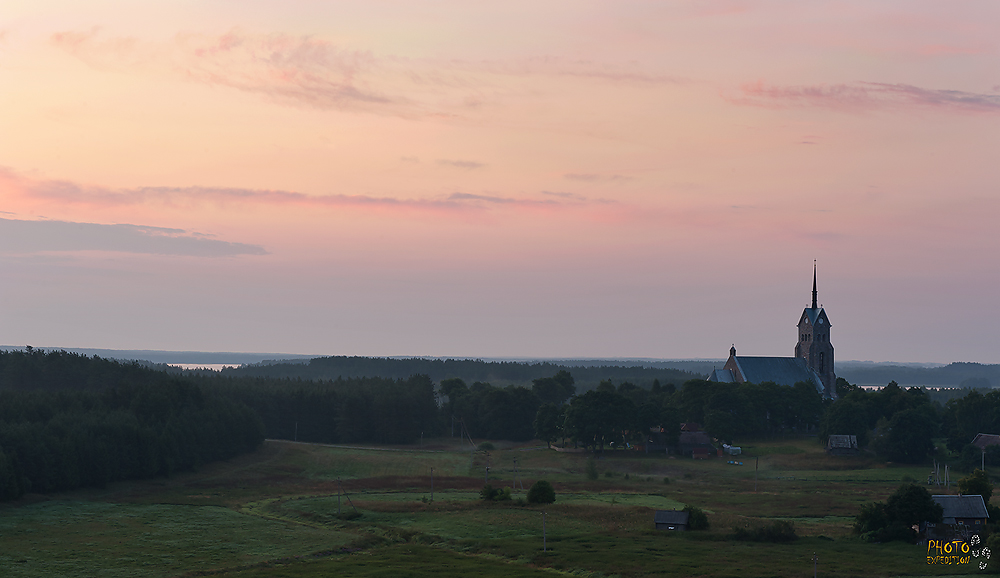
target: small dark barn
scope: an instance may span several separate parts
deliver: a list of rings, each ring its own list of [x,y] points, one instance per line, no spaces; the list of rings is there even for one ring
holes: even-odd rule
[[[687,531],[689,528],[689,512],[673,510],[656,510],[654,519],[655,523],[655,528],[659,530],[664,530]]]

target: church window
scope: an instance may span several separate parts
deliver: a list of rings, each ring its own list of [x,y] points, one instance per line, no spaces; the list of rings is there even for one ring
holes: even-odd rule
[[[824,373],[824,360],[825,354],[821,352],[820,354],[819,365],[819,373]]]

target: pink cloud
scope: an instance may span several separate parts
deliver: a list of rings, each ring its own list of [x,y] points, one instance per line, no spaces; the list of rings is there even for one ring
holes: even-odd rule
[[[374,210],[390,210],[410,212],[444,212],[456,214],[487,211],[489,207],[501,205],[517,210],[528,210],[542,208],[549,210],[564,209],[592,204],[581,198],[561,200],[506,197],[457,192],[439,198],[407,199],[383,196],[332,194],[324,195],[312,195],[291,191],[212,187],[142,187],[126,189],[114,189],[96,186],[86,186],[63,180],[47,180],[27,178],[11,170],[0,167],[0,191],[10,197],[18,196],[33,201],[54,203],[61,207],[77,205],[95,208],[110,208],[140,206],[153,206],[185,211],[208,206],[219,208],[258,207],[352,208]]]
[[[929,108],[948,111],[979,113],[1000,113],[1000,94],[976,93],[953,90],[928,89],[910,85],[867,82],[847,84],[792,86],[770,86],[759,81],[742,85],[740,89],[742,96],[728,99],[737,104],[768,107],[810,106],[846,110],[865,110],[905,106]]]
[[[427,117],[449,119],[476,112],[504,93],[496,87],[508,83],[499,77],[567,77],[596,82],[653,86],[683,82],[672,75],[648,72],[635,63],[607,63],[551,57],[524,58],[505,61],[489,61],[414,59],[389,55],[378,56],[369,51],[353,49],[319,37],[281,34],[254,34],[237,29],[220,35],[181,33],[166,42],[146,42],[130,37],[104,37],[98,28],[81,31],[66,31],[51,35],[50,43],[100,70],[141,71],[174,75],[192,82],[224,87],[259,95],[280,103],[314,108],[359,111],[405,117]]]
[[[91,65],[100,68],[164,67],[190,81],[223,86],[266,96],[278,100],[320,108],[352,109],[376,105],[381,107],[406,105],[407,99],[399,95],[388,95],[371,86],[366,80],[378,63],[370,52],[345,49],[331,42],[306,36],[273,35],[255,35],[236,30],[217,36],[179,34],[167,45],[144,43],[132,38],[102,38],[97,28],[86,31],[70,31],[53,34],[50,42]]]

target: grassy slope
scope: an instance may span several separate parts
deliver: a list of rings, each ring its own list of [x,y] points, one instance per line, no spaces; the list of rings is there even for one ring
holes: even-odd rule
[[[229,568],[225,576],[427,575],[467,572],[491,576],[530,575],[538,568],[629,576],[799,576],[809,574],[813,552],[819,554],[821,574],[832,576],[944,575],[955,568],[926,566],[920,546],[864,544],[850,537],[850,525],[860,503],[887,497],[903,479],[926,479],[926,467],[889,467],[859,458],[829,458],[809,439],[754,444],[744,450],[761,455],[756,493],[754,489],[754,458],[736,457],[743,465],[728,465],[726,459],[699,461],[632,454],[607,455],[597,463],[602,475],[596,482],[584,479],[586,455],[502,447],[488,457],[494,486],[510,485],[515,457],[525,485],[543,478],[555,483],[558,503],[545,507],[549,552],[541,553],[541,508],[505,504],[487,505],[476,499],[487,460],[443,439],[430,451],[384,451],[269,442],[260,452],[172,479],[126,484],[0,508],[0,576],[170,576]],[[725,538],[732,527],[755,519],[792,518],[802,539],[790,545],[736,543]],[[709,511],[712,531],[675,534],[652,530],[653,509],[697,505]],[[353,522],[336,517],[339,483],[364,515]],[[426,503],[430,496],[430,468],[435,470],[435,502]]]

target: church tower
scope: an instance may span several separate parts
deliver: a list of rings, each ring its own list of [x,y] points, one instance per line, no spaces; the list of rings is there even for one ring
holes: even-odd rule
[[[799,335],[795,350],[794,356],[805,360],[807,366],[819,376],[825,390],[825,397],[836,397],[834,366],[834,349],[830,341],[830,322],[824,309],[818,306],[817,299],[816,265],[814,260],[814,274],[811,307],[805,308],[798,323],[798,331]]]

